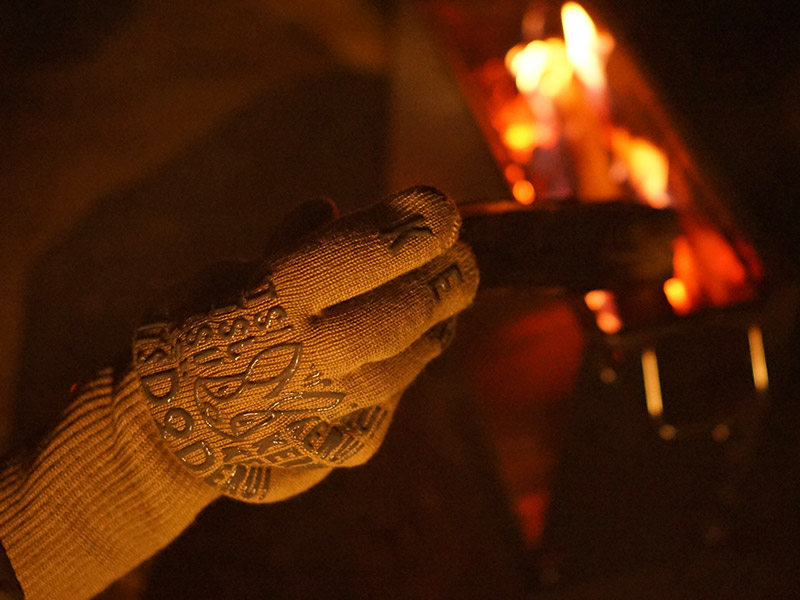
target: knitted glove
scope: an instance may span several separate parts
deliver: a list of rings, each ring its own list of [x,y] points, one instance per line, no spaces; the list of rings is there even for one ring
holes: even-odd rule
[[[399,194],[370,209],[333,222],[313,237],[301,240],[266,262],[255,283],[233,304],[191,318],[178,325],[159,323],[140,328],[134,343],[134,361],[147,404],[168,447],[186,468],[226,495],[259,503],[283,494],[269,485],[272,468],[304,470],[361,464],[379,447],[400,395],[422,368],[440,352],[446,327],[431,328],[469,305],[477,287],[477,271],[467,247],[457,242],[459,220],[454,206],[438,192],[423,188]]]
[[[452,332],[452,317],[471,303],[479,281],[473,257],[457,239],[460,222],[455,205],[434,189],[417,188],[390,197],[374,206],[329,223],[309,237],[279,237],[280,250],[273,250],[235,303],[175,321],[151,324],[137,330],[133,345],[133,366],[118,375],[109,369],[78,390],[60,425],[36,447],[14,457],[0,471],[0,537],[28,599],[89,597],[172,541],[210,501],[222,494],[251,502],[271,502],[293,496],[320,481],[335,467],[364,463],[379,447],[402,392],[426,364],[440,353]]]

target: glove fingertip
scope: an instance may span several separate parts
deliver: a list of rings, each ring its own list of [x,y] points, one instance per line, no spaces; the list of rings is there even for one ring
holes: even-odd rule
[[[437,242],[439,252],[446,252],[457,240],[461,225],[461,218],[456,203],[442,191],[434,187],[425,185],[419,185],[393,194],[384,199],[378,206],[384,209],[388,209],[388,214],[404,216],[411,219],[415,217],[423,219],[419,225],[420,229],[426,229]],[[397,216],[393,216],[388,220],[396,220]]]

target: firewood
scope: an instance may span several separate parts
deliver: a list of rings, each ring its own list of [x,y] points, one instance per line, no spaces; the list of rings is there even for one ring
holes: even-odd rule
[[[586,204],[571,200],[549,202],[534,208],[524,208],[511,202],[475,203],[461,206],[464,215],[463,236],[475,252],[481,272],[482,285],[491,287],[514,286],[541,288],[564,288],[574,291],[638,288],[652,284],[660,285],[672,275],[672,241],[679,232],[675,213],[670,210],[658,210],[642,205],[619,201]]]

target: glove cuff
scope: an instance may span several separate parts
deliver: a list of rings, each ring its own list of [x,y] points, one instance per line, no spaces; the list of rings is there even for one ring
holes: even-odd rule
[[[17,455],[0,469],[0,537],[27,598],[85,598],[93,595],[168,544],[191,523],[199,512],[220,494],[190,474],[168,452],[148,410],[137,376],[130,372],[117,382],[111,369],[100,372],[92,382],[79,388],[57,427],[36,447]]]

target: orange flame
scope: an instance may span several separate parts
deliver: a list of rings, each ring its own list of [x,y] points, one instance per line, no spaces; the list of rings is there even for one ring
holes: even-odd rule
[[[684,225],[685,235],[679,236],[673,243],[673,266],[674,278],[665,283],[664,292],[676,314],[685,314],[705,305],[716,306],[723,306],[751,298],[755,292],[747,270],[727,240],[711,227],[702,223],[685,221]],[[679,290],[673,280],[678,280],[684,289],[685,294]]]
[[[569,0],[561,8],[564,39],[551,38],[515,45],[503,58],[487,62],[483,71],[492,83],[488,109],[491,123],[505,148],[508,163],[503,173],[515,200],[525,205],[534,202],[537,194],[544,197],[574,193],[580,198],[618,197],[621,183],[652,208],[663,209],[673,206],[672,192],[690,203],[682,177],[673,175],[673,187],[670,191],[670,160],[665,150],[613,122],[617,113],[611,112],[606,66],[615,41],[610,34],[600,30],[582,6]],[[764,269],[752,248],[742,238],[727,239],[719,230],[699,220],[699,215],[683,213],[680,223],[684,233],[673,242],[673,276],[663,284],[663,294],[677,315],[686,315],[705,306],[722,306],[751,298]],[[624,326],[613,292],[595,290],[585,295],[585,302],[593,312],[599,330],[614,334]],[[607,183],[611,194],[590,194]],[[625,109],[625,101],[614,108]]]
[[[666,153],[646,139],[632,136],[626,129],[612,127],[609,122],[606,71],[606,65],[615,41],[609,33],[600,32],[588,13],[576,1],[563,4],[561,12],[564,40],[553,38],[516,45],[507,52],[504,62],[507,70],[512,74],[521,95],[505,106],[492,121],[513,161],[524,164],[530,160],[535,148],[552,148],[564,132],[584,132],[584,137],[572,135],[569,142],[578,171],[577,186],[581,192],[582,183],[590,182],[592,188],[610,189],[610,196],[619,193],[612,179],[626,183],[653,208],[666,208],[672,204],[668,191],[669,177],[669,163]],[[531,189],[527,185],[508,180],[515,198],[525,203],[532,201]],[[585,100],[575,100],[584,96],[575,88],[581,83],[586,93]],[[608,153],[614,157],[613,166],[608,165]],[[595,120],[601,126],[591,127]]]
[[[671,200],[667,192],[669,175],[669,163],[666,153],[644,138],[632,137],[629,132],[621,128],[614,128],[612,135],[612,150],[622,168],[622,179],[626,179],[631,187],[652,207],[661,209],[670,206]]]
[[[556,38],[550,38],[546,40],[536,40],[524,45],[517,45],[506,54],[506,66],[515,77],[516,83],[520,92],[527,94],[538,92],[549,98],[554,98],[564,90],[571,81],[574,70],[567,57],[565,44],[563,40]]]
[[[683,315],[688,314],[691,310],[692,306],[687,287],[683,280],[674,277],[669,279],[664,283],[663,288],[666,297],[676,314]]]
[[[574,2],[567,2],[562,7],[561,16],[566,48],[566,55],[577,76],[588,89],[595,92],[603,91],[606,86],[605,63],[613,44],[613,38],[607,35],[601,36],[589,14],[578,4]]]
[[[509,125],[505,130],[503,134],[503,140],[510,149],[517,152],[526,153],[531,152],[537,145],[538,138],[535,125],[517,122]]]
[[[702,296],[702,292],[700,284],[700,275],[690,242],[684,234],[676,238],[673,242],[673,268],[674,278],[682,282],[685,290],[690,309],[700,304]],[[683,307],[676,307],[665,288],[665,293],[673,308],[679,314]]]
[[[535,147],[552,147],[557,141],[556,131],[535,116],[531,107],[524,97],[518,96],[513,99],[502,104],[491,117],[492,126],[500,133],[503,143],[509,150],[513,160],[520,163],[528,162]]]

